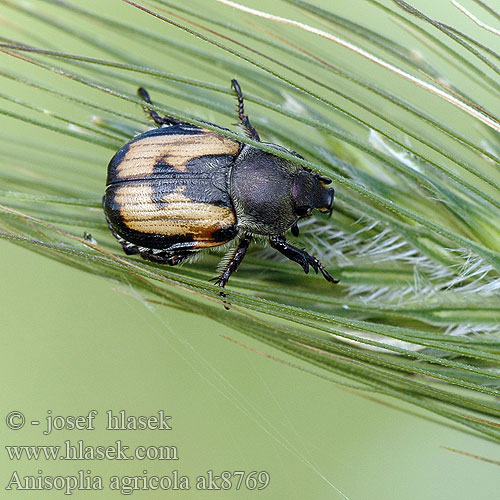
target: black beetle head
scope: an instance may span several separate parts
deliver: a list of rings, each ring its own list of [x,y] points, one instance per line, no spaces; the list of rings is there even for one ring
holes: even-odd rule
[[[306,217],[310,215],[313,209],[317,209],[324,213],[331,215],[333,209],[334,195],[334,189],[325,186],[331,183],[331,179],[319,175],[305,170],[300,170],[295,177],[292,189],[292,195],[294,202],[294,211],[298,217]]]

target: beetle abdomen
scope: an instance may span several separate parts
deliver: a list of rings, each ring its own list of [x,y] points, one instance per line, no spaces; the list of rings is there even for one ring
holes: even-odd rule
[[[166,250],[193,250],[221,245],[236,236],[236,220],[231,201],[227,192],[227,176],[229,168],[240,148],[239,143],[203,129],[184,126],[172,126],[152,130],[138,136],[120,150],[110,162],[108,172],[108,184],[104,201],[105,210],[109,223],[116,233],[129,242],[142,247]]]

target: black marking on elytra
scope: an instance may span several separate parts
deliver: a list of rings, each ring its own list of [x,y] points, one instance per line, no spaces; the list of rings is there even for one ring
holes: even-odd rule
[[[108,168],[108,172],[107,176],[106,185],[109,186],[119,181],[118,176],[119,171],[118,169],[119,165],[123,162],[124,158],[128,152],[130,147],[130,143],[128,143],[120,149],[113,157],[110,162]]]
[[[139,254],[144,259],[160,264],[167,264],[173,266],[179,264],[184,260],[190,256],[192,252],[180,250],[177,250],[173,252],[142,247],[139,247],[125,240],[114,232],[115,237],[116,236],[124,251],[128,255],[134,255]]]
[[[149,137],[159,136],[174,135],[197,135],[206,133],[207,132],[203,129],[194,125],[182,124],[163,127],[159,127],[148,130],[140,134],[132,139],[128,144],[130,144]]]
[[[167,206],[162,200],[180,186],[184,186],[183,195],[193,201],[224,207],[233,208],[225,185],[221,186],[217,179],[226,179],[233,160],[233,155],[206,155],[194,158],[187,162],[183,171],[173,167],[163,160],[157,161],[150,178],[153,191],[152,200],[161,207]]]

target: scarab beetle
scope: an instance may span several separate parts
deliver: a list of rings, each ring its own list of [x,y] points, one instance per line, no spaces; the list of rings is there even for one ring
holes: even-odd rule
[[[175,266],[200,250],[219,246],[239,237],[239,243],[216,279],[217,286],[224,287],[241,262],[254,235],[267,236],[271,246],[302,267],[306,274],[311,266],[317,274],[319,270],[327,281],[336,283],[317,258],[286,242],[285,233],[289,228],[294,236],[298,236],[298,220],[309,216],[314,208],[331,215],[335,189],[326,187],[332,180],[306,169],[299,164],[209,130],[189,124],[169,116],[161,117],[151,107],[152,103],[146,89],[139,88],[138,93],[145,102],[145,110],[158,127],[140,134],[122,147],[111,160],[108,167],[107,184],[103,205],[109,227],[128,255],[139,254],[143,259]],[[242,91],[237,81],[232,79],[232,86],[237,95],[239,119],[248,136],[260,142],[259,135],[245,114]],[[278,151],[285,151],[297,157],[301,156],[278,145],[264,143]]]

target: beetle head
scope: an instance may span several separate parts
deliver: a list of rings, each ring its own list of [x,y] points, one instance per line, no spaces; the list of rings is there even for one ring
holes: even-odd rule
[[[310,172],[302,168],[296,175],[293,184],[292,191],[292,195],[294,202],[294,211],[299,218],[306,217],[312,214],[313,209],[317,209],[322,212],[331,215],[333,209],[334,195],[334,189],[325,187],[331,183],[331,179],[319,175],[319,174]]]

